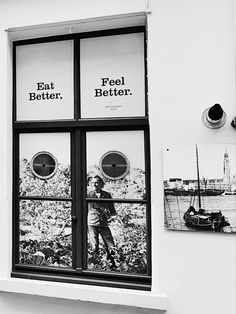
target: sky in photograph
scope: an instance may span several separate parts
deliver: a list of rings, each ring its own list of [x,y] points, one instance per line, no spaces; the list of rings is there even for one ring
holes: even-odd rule
[[[232,144],[198,144],[198,155],[199,165],[200,179],[204,178],[211,179],[218,179],[223,178],[223,165],[224,155],[227,151],[229,158],[230,164],[230,168],[231,178],[236,172],[236,145]],[[192,145],[171,145],[167,147],[163,148],[163,163],[164,167],[163,172],[165,180],[171,178],[193,179],[197,179],[196,154],[196,145],[194,144]]]

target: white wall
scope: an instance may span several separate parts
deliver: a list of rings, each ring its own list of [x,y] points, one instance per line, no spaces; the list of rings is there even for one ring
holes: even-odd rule
[[[235,143],[235,130],[229,125],[236,111],[235,96],[233,1],[217,0],[184,0],[180,1],[170,0],[150,1],[151,14],[149,18],[149,96],[152,150],[152,160],[153,228],[158,228],[158,234],[153,249],[156,253],[153,262],[156,267],[157,286],[167,293],[169,302],[168,313],[174,314],[221,313],[235,313],[235,297],[236,281],[235,266],[236,240],[235,235],[173,232],[163,230],[163,204],[161,190],[161,178],[159,174],[162,172],[161,151],[161,146],[171,144],[194,143]],[[222,105],[228,116],[227,124],[223,128],[216,130],[206,128],[201,121],[201,115],[204,109],[218,102]]]
[[[22,294],[8,293],[0,293],[0,304],[1,314],[23,314],[27,313],[32,314],[62,314],[66,313],[73,314],[86,314],[93,313],[100,314],[145,314],[145,313],[152,314],[157,314],[162,313],[155,310],[148,310],[135,307],[120,306],[114,305],[104,305],[100,303],[96,303],[79,301],[73,301],[50,298],[42,297],[37,297],[29,295]]]
[[[168,314],[235,314],[236,310],[235,296],[236,292],[236,235],[196,233],[165,231],[163,227],[162,146],[169,144],[200,143],[235,143],[236,130],[229,125],[236,113],[235,94],[235,73],[233,0],[149,0],[149,8],[152,12],[148,16],[148,54],[149,100],[151,133],[152,183],[152,229],[153,269],[153,293],[166,292],[168,297]],[[0,69],[1,97],[0,140],[2,147],[0,158],[0,199],[1,203],[0,216],[0,278],[7,278],[11,268],[11,57],[11,53],[8,43],[6,28],[56,22],[116,14],[145,11],[148,1],[142,0],[97,1],[67,0],[34,1],[0,0]],[[70,313],[94,313],[95,308],[92,304],[37,297],[11,295],[0,292],[0,306],[2,314],[21,313]],[[210,130],[202,125],[201,116],[203,110],[216,103],[221,103],[228,116],[227,124],[219,130]],[[119,313],[121,308],[99,305],[100,313]],[[140,313],[139,309],[124,308],[127,313]],[[40,312],[36,305],[40,303]]]

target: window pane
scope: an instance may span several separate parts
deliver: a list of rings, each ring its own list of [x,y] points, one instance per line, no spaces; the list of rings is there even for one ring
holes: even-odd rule
[[[42,266],[67,267],[72,267],[72,251],[71,218],[71,202],[55,201],[36,201],[22,200],[20,203],[20,223],[19,262],[22,264],[26,264]]]
[[[99,175],[102,179],[105,186],[105,190],[111,194],[112,198],[129,199],[145,199],[145,169],[144,146],[144,131],[108,131],[106,132],[87,132],[87,163],[88,185],[88,192],[93,190],[91,179],[94,175]],[[89,197],[93,196],[91,192]]]
[[[143,274],[147,274],[147,253],[146,230],[146,205],[140,204],[133,204],[115,203],[113,206],[112,203],[88,202],[88,252],[87,265],[89,270],[108,270],[131,273]],[[110,209],[114,206],[115,211]]]
[[[16,51],[16,82],[17,92],[16,96],[17,104],[17,120],[38,120],[61,119],[74,119],[73,88],[73,41],[59,41],[61,42],[44,43],[29,45],[17,46]]]
[[[36,133],[32,134],[20,134],[20,179],[19,192],[21,196],[44,196],[71,197],[71,182],[70,159],[70,134],[66,133]]]
[[[144,57],[144,33],[131,34],[119,35],[85,39],[81,39],[81,59],[80,63],[81,69],[81,117],[86,118],[145,116],[145,80]]]

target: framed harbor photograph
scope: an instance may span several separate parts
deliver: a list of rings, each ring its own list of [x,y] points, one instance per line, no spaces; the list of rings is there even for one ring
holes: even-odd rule
[[[202,231],[236,233],[236,145],[230,144],[191,144],[189,145],[171,145],[163,149],[164,175],[164,218],[165,228],[171,230]]]

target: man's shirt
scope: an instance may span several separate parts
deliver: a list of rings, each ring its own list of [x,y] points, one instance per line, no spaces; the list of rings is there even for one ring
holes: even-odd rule
[[[105,227],[108,226],[108,219],[112,216],[116,215],[116,210],[115,212],[114,204],[111,202],[89,202],[88,205],[88,225],[95,226]],[[110,199],[112,198],[110,194],[110,193],[107,192],[102,190],[100,192],[100,196],[99,198]],[[93,191],[89,191],[88,194],[88,198],[98,198],[98,194]]]

